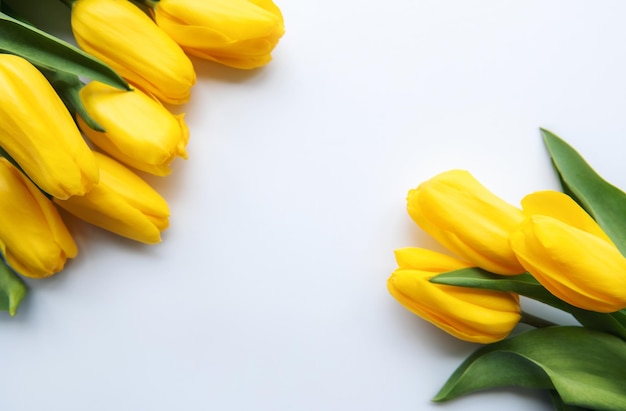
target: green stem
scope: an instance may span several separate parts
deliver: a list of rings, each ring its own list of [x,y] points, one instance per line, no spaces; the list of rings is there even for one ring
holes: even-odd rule
[[[539,317],[535,316],[524,311],[521,311],[521,317],[520,322],[530,325],[536,328],[542,328],[559,325],[557,324]]]

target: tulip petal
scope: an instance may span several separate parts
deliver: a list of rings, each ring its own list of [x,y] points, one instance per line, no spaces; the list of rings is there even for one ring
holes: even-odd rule
[[[50,84],[36,68],[20,57],[0,53],[0,87],[3,91],[0,97],[0,144],[25,172],[42,190],[57,198],[66,198],[72,195],[81,195],[88,191],[92,185],[98,181],[98,170],[90,150],[81,135],[68,111]]]
[[[399,268],[393,272],[387,283],[388,290],[395,299],[408,310],[461,340],[483,343],[489,343],[506,337],[520,320],[520,309],[517,295],[510,293],[443,285],[430,282],[432,277],[442,272],[468,267],[467,263],[446,255],[425,249],[413,248],[403,248],[396,251]]]
[[[535,215],[528,218],[511,237],[511,245],[521,263],[542,285],[559,298],[577,307],[598,312],[614,312],[626,307],[626,292],[623,287],[626,282],[626,260],[614,245],[594,235],[571,226],[551,217]]]
[[[166,201],[142,179],[121,164],[103,154],[93,152],[100,168],[101,180],[92,190],[83,196],[74,196],[66,200],[55,200],[56,204],[72,214],[92,224],[122,236],[148,244],[154,244],[161,241],[161,232],[169,226],[169,209]]]
[[[25,276],[37,278],[47,277],[63,269],[67,259],[75,257],[77,253],[76,245],[70,235],[53,205],[35,185],[3,157],[0,161],[0,215],[12,216],[0,225],[0,247],[8,264],[19,273]]]
[[[140,9],[129,1],[123,0],[77,0],[72,7],[72,30],[79,47],[105,62],[123,76],[127,81],[156,96],[161,100],[170,104],[183,104],[190,98],[190,91],[196,80],[196,75],[192,64],[181,48]]]
[[[143,171],[162,176],[170,174],[169,164],[178,156],[187,157],[186,145],[189,138],[189,131],[183,119],[183,115],[173,115],[157,100],[139,90],[127,91],[116,90],[101,83],[91,82],[84,86],[80,92],[81,99],[90,115],[105,128],[104,132],[93,130],[79,116],[78,123],[80,128],[93,143],[108,154],[127,165]]]
[[[465,170],[452,170],[441,174],[423,183],[416,189],[409,191],[407,202],[407,210],[414,221],[425,231],[448,249],[473,264],[499,274],[517,274],[525,272],[510,248],[508,241],[509,235],[524,218],[523,212],[491,193]]]
[[[457,270],[463,268],[471,267],[471,265],[453,257],[427,249],[420,248],[407,247],[395,250],[395,256],[399,268],[416,269],[432,272],[443,272]]]
[[[561,139],[549,131],[542,129],[541,132],[553,162],[554,166],[560,177],[564,192],[568,193],[576,201],[594,218],[624,255],[626,255],[626,212],[626,193],[606,181],[594,171],[579,153]]]
[[[527,215],[533,215],[535,214],[549,216],[557,219],[571,226],[587,232],[612,243],[610,239],[593,218],[569,196],[560,192],[547,190],[532,193],[523,198],[521,202],[523,210]]]
[[[243,0],[216,0],[206,1],[184,0],[162,0],[157,3],[154,14],[157,24],[165,31],[189,54],[238,68],[249,69],[262,66],[271,60],[271,53],[284,33],[284,23],[282,14],[276,5],[270,0],[257,1]]]

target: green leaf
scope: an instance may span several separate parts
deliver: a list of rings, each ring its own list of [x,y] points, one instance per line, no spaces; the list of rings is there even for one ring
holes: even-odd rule
[[[554,406],[556,411],[586,411],[590,409],[585,408],[569,405],[564,403],[558,392],[554,390],[550,390],[550,395]]]
[[[555,390],[565,405],[608,411],[626,411],[626,342],[609,334],[599,332],[580,327],[549,327],[529,331],[508,339],[483,347],[467,358],[448,380],[433,400],[438,401],[447,401],[472,392],[498,387],[515,386]]]
[[[434,283],[483,289],[506,292],[513,292],[546,304],[571,314],[583,325],[588,328],[609,333],[626,340],[626,315],[624,311],[612,313],[601,313],[580,309],[561,300],[548,291],[533,277],[528,273],[512,276],[506,276],[494,274],[479,268],[467,268],[444,273],[431,278],[430,281]]]
[[[626,193],[606,181],[595,172],[580,154],[559,137],[549,131],[542,129],[541,132],[545,143],[552,159],[553,164],[559,176],[564,191],[583,207],[598,223],[613,241],[622,254],[626,255],[626,197]]]
[[[129,90],[129,86],[112,68],[74,46],[30,25],[13,18],[6,14],[0,12],[0,50],[23,57],[39,68],[65,72],[85,77],[119,88]]]
[[[70,112],[74,115],[78,114],[90,128],[100,132],[105,132],[104,128],[94,119],[93,119],[84,106],[80,97],[80,91],[84,85],[77,76],[64,72],[41,70],[44,74]]]
[[[27,290],[25,285],[14,271],[6,264],[2,258],[0,258],[0,310],[8,311],[12,316],[16,314],[18,307],[26,294]]]
[[[533,277],[527,273],[511,276],[498,275],[476,267],[452,271],[438,275],[430,279],[431,282],[436,283],[450,285],[517,293],[565,311],[568,311],[571,306],[559,299],[549,292]]]

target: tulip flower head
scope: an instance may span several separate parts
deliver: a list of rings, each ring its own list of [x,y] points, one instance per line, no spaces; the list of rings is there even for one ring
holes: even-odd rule
[[[81,195],[88,191],[98,180],[98,170],[91,151],[85,142],[69,112],[45,77],[33,66],[23,58],[7,54],[0,54],[0,130],[0,145],[20,166],[27,175],[45,192],[55,197],[63,199],[73,195]]]
[[[74,196],[66,200],[55,200],[56,204],[72,214],[92,224],[122,236],[144,243],[153,244],[161,241],[161,232],[169,226],[169,209],[165,200],[142,179],[120,163],[100,153],[94,152],[100,170],[101,180],[90,192],[83,196]]]
[[[491,343],[501,340],[508,336],[521,318],[519,300],[516,294],[438,284],[428,281],[434,276],[444,272],[470,267],[470,264],[449,256],[425,249],[413,248],[396,249],[396,258],[399,268],[394,271],[388,281],[388,290],[405,308],[459,339],[472,342]]]
[[[190,91],[196,80],[195,72],[192,64],[181,48],[140,9],[127,0],[77,0],[73,5],[71,18],[72,30],[77,43],[81,48],[109,65],[130,83],[169,104],[183,104],[190,98]]]
[[[468,172],[463,170],[452,170],[438,175],[422,184],[408,193],[407,208],[412,219],[426,232],[451,251],[475,265],[491,272],[506,275],[520,274],[525,271],[513,253],[508,241],[510,233],[524,220],[523,211],[507,203],[489,191]]]
[[[92,129],[79,117],[78,122],[82,131],[93,143],[112,157],[127,165],[152,174],[163,176],[171,172],[169,165],[178,156],[187,158],[186,145],[189,138],[189,131],[183,119],[183,115],[173,115],[157,100],[138,90],[127,91],[114,88],[98,82],[90,82],[81,89],[80,96],[84,106],[91,117],[104,128],[106,132],[100,132]]]
[[[284,21],[279,8],[270,0],[160,0],[154,8],[155,22],[166,32],[189,54],[237,68],[250,69],[264,65],[271,60],[271,53],[284,32]]]
[[[0,214],[5,217],[0,225],[0,249],[8,264],[17,272],[27,277],[40,278],[47,277],[62,270],[68,258],[74,258],[77,254],[77,247],[54,205],[30,180],[6,159],[0,157]]]
[[[613,312],[626,308],[626,260],[603,231],[583,209],[565,194],[556,192],[537,192],[526,197],[522,202],[525,211],[529,214],[527,218],[511,236],[511,246],[523,266],[549,291],[562,300],[579,308],[599,312]]]

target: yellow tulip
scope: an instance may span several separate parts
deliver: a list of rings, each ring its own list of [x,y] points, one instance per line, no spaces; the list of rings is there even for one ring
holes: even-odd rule
[[[214,61],[236,68],[249,69],[264,65],[271,60],[271,53],[284,32],[284,22],[280,9],[270,0],[159,0],[154,9],[155,22],[176,41],[188,54]]]
[[[525,271],[513,253],[509,244],[509,236],[524,219],[523,211],[507,203],[489,191],[468,172],[463,170],[452,170],[436,176],[409,192],[407,200],[407,209],[413,220],[426,232],[447,248],[473,264],[491,272],[506,275],[519,274]]]
[[[516,294],[479,289],[436,284],[429,281],[432,277],[444,272],[470,267],[471,265],[455,258],[425,249],[413,248],[404,248],[395,251],[398,267],[388,280],[388,290],[395,299],[407,309],[457,338],[467,341],[481,343],[492,343],[503,339],[508,336],[521,318],[520,311],[519,298]]]
[[[22,57],[6,54],[0,54],[0,141],[0,145],[20,166],[29,177],[43,190],[54,197],[67,198],[72,195],[81,195],[88,191],[98,180],[98,170],[90,150],[80,133],[68,111],[52,87],[41,73]]]
[[[161,241],[161,232],[169,226],[169,209],[165,200],[142,179],[120,163],[102,154],[94,152],[100,170],[101,178],[99,184],[84,196],[74,196],[66,200],[55,200],[55,203],[70,213],[92,224],[122,236],[144,243],[153,244]]]
[[[626,308],[626,260],[598,225],[572,199],[561,193],[551,192],[537,192],[528,196],[522,201],[522,205],[529,216],[511,236],[511,246],[523,266],[550,292],[565,302],[583,309],[599,312],[613,312]]]
[[[8,161],[0,157],[0,213],[3,217],[3,222],[0,226],[0,249],[4,255],[7,262],[15,271],[25,276],[37,278],[48,277],[63,269],[68,258],[74,258],[77,254],[77,247],[52,202],[22,173]]]
[[[169,104],[181,104],[189,100],[191,88],[195,82],[196,76],[192,63],[179,46],[153,22],[149,16],[128,0],[78,0],[73,4],[71,19],[72,30],[77,43],[84,50],[108,64],[129,82]]]
[[[169,166],[176,156],[187,158],[186,145],[189,138],[189,131],[183,119],[183,115],[173,115],[157,101],[139,90],[127,91],[117,89],[98,82],[90,82],[81,89],[80,96],[84,106],[91,117],[104,128],[106,132],[99,132],[92,129],[79,117],[78,122],[81,129],[88,138],[97,146],[108,154],[124,164],[149,173],[162,176],[171,173]]]

